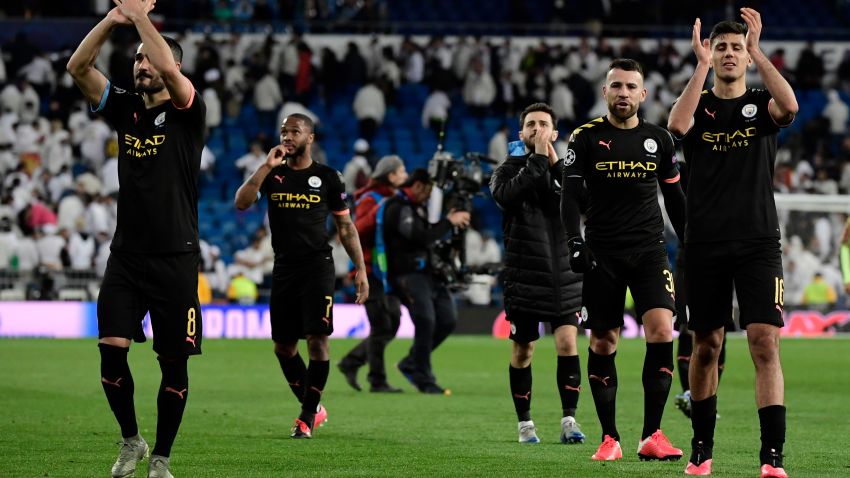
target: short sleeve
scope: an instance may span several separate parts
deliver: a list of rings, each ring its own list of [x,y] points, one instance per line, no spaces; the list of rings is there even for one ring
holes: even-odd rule
[[[128,123],[133,120],[136,103],[141,100],[141,96],[114,85],[108,81],[98,105],[91,105],[92,112],[99,114],[115,129],[119,129],[121,125]]]
[[[578,128],[571,135],[566,155],[563,161],[563,177],[584,177],[586,160],[585,159],[588,153],[587,142],[588,133],[580,128]]]
[[[342,174],[335,170],[332,171],[329,175],[328,195],[327,199],[329,208],[331,212],[337,215],[349,214],[348,205],[346,201],[346,194]]]
[[[659,159],[659,170],[658,179],[663,182],[672,184],[678,182],[680,178],[677,162],[675,147],[671,134],[665,130],[660,136],[661,147],[660,149],[662,153]]]
[[[774,120],[769,111],[769,104],[772,99],[770,92],[765,89],[762,90],[757,90],[755,97],[755,104],[758,109],[757,115],[758,113],[759,122],[758,126],[760,132],[764,131],[768,135],[778,132],[781,128]],[[750,105],[745,105],[745,109],[750,107]]]

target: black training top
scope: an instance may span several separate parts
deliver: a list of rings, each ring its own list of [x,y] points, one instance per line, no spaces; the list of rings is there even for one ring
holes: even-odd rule
[[[563,172],[564,178],[584,178],[589,200],[586,212],[586,237],[588,244],[595,252],[612,253],[628,253],[648,250],[663,242],[664,223],[657,197],[658,192],[657,181],[676,183],[679,177],[672,137],[665,129],[641,120],[635,128],[621,129],[612,125],[605,116],[592,120],[576,129],[572,134]]]
[[[120,188],[118,193],[117,226],[110,250],[140,253],[166,253],[199,251],[198,230],[198,177],[204,137],[206,107],[200,95],[195,91],[187,106],[178,109],[170,100],[147,110],[142,96],[107,83],[107,87],[95,112],[101,114],[117,132],[119,145],[118,168]]]
[[[771,95],[767,90],[749,89],[743,96],[733,99],[719,99],[709,90],[703,91],[694,117],[694,124],[683,139],[683,152],[689,166],[689,181],[687,193],[687,222],[686,243],[762,238],[778,239],[780,235],[773,193],[773,176],[779,126],[774,121],[767,110]]]
[[[332,168],[314,161],[309,167],[299,170],[294,170],[284,163],[274,168],[266,177],[261,187],[261,193],[267,198],[269,219],[272,236],[272,243],[276,258],[288,263],[298,263],[312,258],[319,254],[329,254],[331,250],[327,225],[327,218],[330,213],[338,215],[349,214],[344,185],[340,173]]]

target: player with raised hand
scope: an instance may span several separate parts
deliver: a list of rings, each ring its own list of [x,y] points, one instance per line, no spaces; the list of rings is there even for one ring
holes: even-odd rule
[[[685,474],[703,476],[711,474],[717,402],[718,364],[726,322],[731,315],[733,286],[738,298],[741,327],[745,329],[756,376],[756,397],[761,431],[760,470],[762,478],[786,478],[782,454],[785,434],[784,382],[779,354],[780,329],[783,325],[784,288],[779,226],[773,194],[772,183],[778,130],[791,124],[799,108],[792,88],[771,63],[759,46],[762,24],[760,14],[752,8],[741,8],[743,22],[725,21],[715,25],[708,39],[701,40],[701,22],[697,18],[693,26],[692,43],[697,63],[693,76],[669,114],[668,129],[683,141],[683,152],[689,165],[688,204],[685,263],[689,310],[689,327],[694,333],[694,349],[690,364],[692,450]],[[755,65],[767,89],[750,89],[746,82],[747,66]],[[713,69],[713,87],[703,90],[709,71]]]
[[[270,303],[271,328],[274,351],[286,380],[301,405],[301,411],[291,431],[292,438],[311,438],[314,430],[327,419],[327,410],[319,403],[329,374],[329,337],[333,331],[333,303],[335,272],[326,222],[329,215],[333,217],[342,244],[355,266],[356,304],[363,304],[368,297],[369,291],[365,265],[357,231],[350,217],[342,178],[338,171],[312,160],[311,149],[315,137],[313,120],[302,114],[293,114],[285,118],[280,128],[280,144],[269,152],[266,161],[237,191],[234,204],[241,210],[248,208],[262,196],[267,199],[272,241],[275,256]],[[299,339],[306,339],[310,366],[305,365],[297,348]]]
[[[151,478],[170,478],[169,457],[188,399],[188,356],[201,353],[202,324],[197,292],[198,268],[200,257],[198,234],[198,175],[204,139],[205,104],[189,80],[181,73],[182,49],[176,41],[160,35],[147,16],[156,4],[154,0],[114,0],[115,6],[86,36],[68,62],[67,69],[95,112],[101,115],[114,127],[122,141],[119,157],[119,181],[117,225],[97,305],[102,387],[121,429],[123,440],[119,456],[112,468],[113,478],[134,476],[138,462],[149,453],[148,445],[138,432],[134,404],[134,384],[127,360],[131,340],[140,336],[137,332],[146,313],[150,312],[154,350],[158,355],[162,376],[157,399],[157,431],[147,476]],[[133,69],[135,93],[112,83],[94,67],[100,48],[115,28],[123,25],[135,27],[142,41],[137,50]]]

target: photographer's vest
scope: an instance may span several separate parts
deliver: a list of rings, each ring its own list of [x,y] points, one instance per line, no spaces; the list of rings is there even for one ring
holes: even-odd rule
[[[386,241],[384,232],[386,208],[391,199],[397,199],[407,204],[412,204],[410,200],[403,189],[399,189],[394,196],[383,197],[379,204],[378,210],[376,214],[375,248],[373,250],[373,274],[382,282],[387,293],[392,291],[388,278],[388,263],[386,251]],[[420,258],[415,263],[416,270],[419,271],[425,270],[427,266],[427,261]]]
[[[372,273],[383,285],[385,293],[389,293],[391,289],[387,279],[387,266],[386,249],[383,234],[384,215],[385,205],[391,196],[385,196],[373,191],[369,191],[362,196],[356,203],[357,206],[367,196],[371,197],[378,206],[375,216],[376,224],[374,246],[372,250]]]

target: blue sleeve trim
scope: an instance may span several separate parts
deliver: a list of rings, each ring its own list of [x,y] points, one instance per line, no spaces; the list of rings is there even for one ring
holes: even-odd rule
[[[107,82],[106,87],[102,95],[99,103],[96,109],[91,105],[91,111],[94,113],[101,111],[105,106],[111,87],[111,83],[108,79]]]

